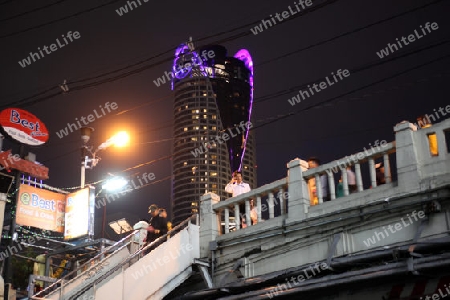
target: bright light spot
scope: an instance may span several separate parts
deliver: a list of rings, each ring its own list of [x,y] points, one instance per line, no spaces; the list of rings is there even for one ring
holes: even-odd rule
[[[129,141],[129,135],[124,131],[118,132],[118,133],[112,137],[112,141],[115,146],[118,147],[122,147],[127,145]]]
[[[114,178],[107,180],[102,186],[102,188],[108,191],[116,191],[121,189],[127,185],[128,181],[121,177],[114,177]]]

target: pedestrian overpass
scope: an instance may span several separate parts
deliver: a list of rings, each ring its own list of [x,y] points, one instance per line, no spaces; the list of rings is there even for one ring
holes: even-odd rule
[[[32,299],[51,299],[55,300],[88,299],[162,299],[192,274],[194,265],[200,270],[204,269],[207,276],[207,264],[199,260],[199,226],[194,225],[189,218],[171,231],[171,237],[164,236],[142,249],[137,248],[132,239],[139,231],[134,232],[104,251],[76,270],[67,275],[36,295],[32,296]],[[151,248],[160,243],[162,239],[167,239],[148,254],[144,255],[145,250]]]
[[[35,295],[33,299],[248,299],[286,298],[302,296],[317,299],[393,299],[411,300],[436,293],[450,284],[450,162],[450,118],[431,127],[418,130],[413,123],[401,122],[394,127],[395,141],[373,148],[370,152],[362,151],[308,170],[305,161],[297,158],[287,163],[287,176],[233,198],[221,199],[212,192],[201,197],[199,227],[187,220],[178,226],[179,232],[145,256],[141,252],[131,253],[123,242],[92,260],[93,266],[82,273],[59,281],[47,290],[48,295]],[[311,205],[308,181],[314,177],[318,183],[321,175],[328,176],[331,201],[323,202],[323,196],[318,192],[318,205]],[[386,184],[376,186],[375,162],[384,161]],[[350,165],[355,170],[357,191],[350,193],[345,169]],[[241,220],[250,220],[250,200],[255,202],[259,223],[242,225]],[[336,180],[342,174],[345,196],[337,198],[335,190]],[[438,149],[430,149],[431,136],[436,138]],[[239,206],[245,207],[245,211],[239,212]]]

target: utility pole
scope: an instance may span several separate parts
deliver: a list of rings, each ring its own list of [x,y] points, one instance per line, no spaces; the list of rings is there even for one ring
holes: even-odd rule
[[[9,299],[9,295],[10,285],[12,285],[12,254],[11,250],[14,245],[13,236],[15,232],[16,224],[16,214],[12,215],[12,210],[11,213],[11,220],[9,232],[10,239],[8,245],[9,250],[11,254],[6,258],[5,263],[5,279],[4,277],[5,283],[5,299]],[[20,179],[22,172],[17,169],[15,179],[15,188],[14,190],[16,194],[15,201],[13,207],[14,210],[17,209],[17,204],[19,200],[17,195],[19,195],[18,190],[20,187]],[[20,146],[19,153],[20,158],[24,158],[25,147],[22,143]]]

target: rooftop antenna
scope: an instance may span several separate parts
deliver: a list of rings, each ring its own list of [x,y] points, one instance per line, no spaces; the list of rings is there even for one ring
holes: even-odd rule
[[[190,51],[193,52],[195,49],[193,42],[192,37],[189,37],[189,42],[188,40],[187,45]]]
[[[69,86],[68,88],[67,82],[65,79],[62,85],[60,85],[61,90],[65,93],[69,91]]]

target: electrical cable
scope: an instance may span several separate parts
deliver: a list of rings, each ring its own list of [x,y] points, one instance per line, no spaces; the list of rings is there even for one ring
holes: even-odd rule
[[[274,120],[258,125],[254,127],[250,128],[250,130],[254,130],[276,122],[287,118],[297,114],[301,112],[304,112],[314,108],[322,106],[327,103],[331,102],[339,98],[346,96],[355,92],[360,91],[372,86],[382,83],[400,76],[423,67],[436,62],[449,58],[450,54],[449,54],[434,59],[424,63],[417,65],[413,67],[394,74],[390,76],[382,78],[382,79],[374,81],[371,83],[341,94],[328,99],[319,103],[314,104],[291,113],[286,114],[279,117]]]
[[[36,29],[59,22],[60,21],[66,20],[95,10],[109,5],[121,1],[119,0],[113,0],[103,4],[87,9],[83,10],[74,14],[50,21],[24,29],[0,36],[0,39],[9,37],[26,32]]]
[[[425,8],[429,6],[434,5],[445,0],[436,0],[431,2],[430,2],[403,12],[386,18],[366,25],[346,32],[333,37],[296,50],[286,53],[275,58],[267,60],[255,65],[256,66],[261,66],[266,64],[280,59],[285,58],[294,54],[299,53],[335,40],[369,28],[392,20]]]
[[[359,67],[349,69],[350,73],[353,74],[378,66],[395,61],[399,59],[403,58],[419,53],[423,51],[428,50],[446,45],[450,42],[450,40],[448,39],[433,44],[429,44],[421,47],[416,48],[406,51],[400,52],[395,56],[381,60],[377,60]],[[276,97],[282,96],[306,87],[311,84],[319,82],[324,80],[324,77],[318,79],[292,87],[287,90],[282,90],[266,95],[257,98],[257,101],[255,98],[255,103],[260,103]]]
[[[377,94],[388,92],[392,90],[398,90],[398,88],[410,86],[415,86],[418,84],[425,82],[429,78],[423,77],[416,80],[405,83],[400,86],[394,86],[387,89],[382,89],[375,91],[371,94],[365,94],[364,97],[355,97],[344,99],[337,99],[337,101],[335,102],[364,100]],[[357,133],[378,130],[382,128],[389,127],[391,126],[381,126],[375,128],[365,129],[361,129],[361,130],[343,134],[339,136],[333,135],[333,137],[339,137],[351,135]],[[78,148],[67,153],[51,158],[47,160],[43,161],[43,163],[66,156],[79,150]],[[311,141],[325,139],[329,139],[329,136],[320,137],[311,139],[307,139],[295,140],[300,142]],[[176,137],[171,138],[141,143],[137,145],[144,144],[163,142],[176,139]],[[266,120],[272,120],[277,117],[270,117],[263,119],[254,121],[255,124],[262,122]],[[159,130],[157,129],[172,127],[173,123],[169,126],[165,126],[157,128],[153,128],[145,131],[145,132]],[[433,77],[442,77],[442,74],[450,75],[450,71],[439,73],[433,75]],[[258,145],[271,144],[275,144],[273,143],[257,143]],[[278,143],[287,143],[285,142],[275,142]],[[288,143],[293,143],[293,140]],[[76,142],[75,140],[70,142]]]
[[[7,21],[20,17],[24,16],[28,14],[42,10],[61,3],[64,2],[69,1],[67,0],[58,0],[58,1],[30,10],[13,16],[2,19],[0,19],[0,23],[3,22]]]
[[[95,79],[118,72],[135,66],[141,64],[150,60],[171,52],[176,49],[169,49],[153,56],[149,58],[142,60],[138,62],[121,68],[98,75],[90,78],[82,79],[72,82],[69,81],[68,84],[83,82],[88,80]],[[212,35],[195,40],[194,42],[208,39],[212,37],[221,35],[225,33],[232,32],[250,25],[246,24],[214,35]],[[318,9],[333,3],[339,0],[328,0],[314,8],[314,10]],[[239,35],[231,39],[227,37],[227,41],[236,39],[243,36],[250,34],[250,30],[246,30],[245,35]],[[62,93],[62,92],[55,93],[43,98],[43,101],[54,97]],[[174,59],[171,57],[148,67],[152,67]],[[261,22],[261,19],[248,24],[253,24]],[[138,72],[141,72],[147,69],[147,67],[139,69]],[[21,99],[14,103],[20,103],[24,102],[24,99]],[[304,14],[300,13],[298,15],[290,19],[294,19]],[[132,75],[136,72],[128,73],[125,77]],[[217,43],[224,42],[224,40],[220,40],[212,43]],[[114,80],[124,78],[120,76]],[[83,88],[92,87],[88,85],[87,86],[83,86]],[[107,82],[111,82],[111,79],[107,79]],[[50,89],[60,88],[58,87],[52,87]],[[12,103],[5,105],[6,106],[10,106]],[[313,11],[313,9],[309,9],[308,11]],[[41,94],[44,92],[40,92],[37,94]],[[31,104],[35,104],[35,102],[31,102]],[[102,84],[106,82],[102,82]]]
[[[435,0],[435,1],[422,5],[384,19],[358,28],[353,30],[314,44],[305,47],[294,51],[296,54],[312,48],[351,34],[394,19],[438,3],[444,0]],[[86,88],[95,86],[121,79],[148,69],[161,64],[167,61],[170,61],[174,58],[170,57],[157,62],[126,73],[117,75],[118,76],[104,79],[98,82],[77,87],[71,88],[71,90],[81,90]],[[138,65],[153,58],[161,56],[166,53],[168,53],[172,50],[168,50],[149,58],[134,64],[121,68],[116,71],[110,71],[94,77],[92,78],[97,78],[114,73],[120,70],[124,70],[130,67]],[[25,107],[41,102],[59,95],[64,92],[60,91],[50,95],[36,100],[25,103]],[[272,59],[274,61],[287,56],[284,54],[280,56]],[[229,40],[233,40],[242,37],[241,34]],[[271,62],[270,60],[256,65],[256,66],[265,64]],[[89,79],[81,79],[76,82],[83,82]],[[207,38],[200,38],[195,41],[200,41]],[[248,30],[244,36],[250,34]],[[18,101],[18,103],[22,103],[23,99]],[[217,43],[221,41],[216,41],[213,43]],[[329,5],[332,3],[325,2]],[[3,106],[6,107],[10,105],[10,104]],[[234,32],[234,29],[229,30]],[[222,33],[216,34],[221,35]],[[73,82],[68,82],[69,84]],[[241,28],[242,26],[237,27]],[[208,37],[214,36],[212,35]],[[55,87],[51,89],[57,88]]]

